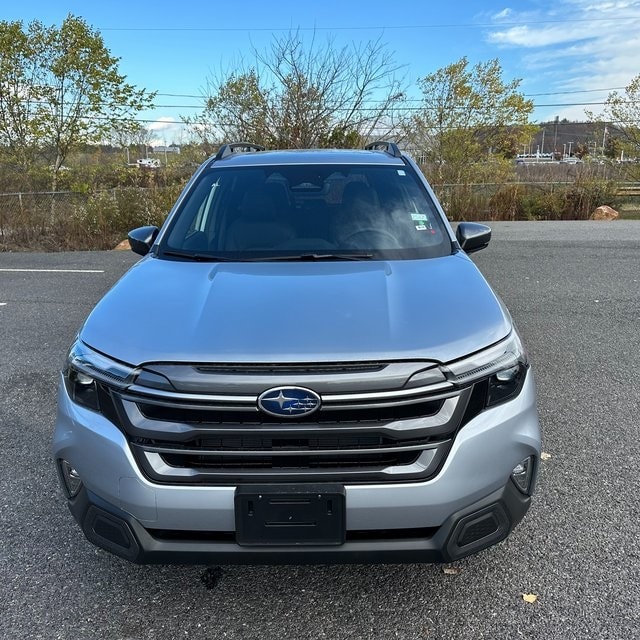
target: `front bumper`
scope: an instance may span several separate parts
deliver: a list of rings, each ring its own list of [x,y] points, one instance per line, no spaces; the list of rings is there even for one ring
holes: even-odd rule
[[[182,563],[187,564],[281,564],[388,563],[450,562],[482,550],[505,539],[529,509],[531,498],[521,494],[510,480],[505,486],[466,508],[453,514],[438,529],[388,530],[353,533],[341,546],[240,546],[233,539],[233,533],[211,532],[209,540],[207,534],[185,531],[162,531],[145,528],[129,514],[110,505],[84,488],[69,504],[72,513],[82,528],[88,540],[97,546],[135,563],[144,564]]]
[[[75,468],[83,482],[81,493],[69,502],[72,513],[92,542],[134,562],[235,563],[427,562],[448,561],[474,553],[505,538],[527,511],[531,499],[518,491],[509,476],[515,465],[526,457],[533,456],[537,466],[540,450],[540,435],[535,404],[534,378],[530,370],[521,392],[516,398],[479,414],[460,430],[439,473],[428,481],[345,486],[346,500],[346,542],[339,546],[243,547],[235,543],[234,486],[163,485],[152,483],[140,472],[123,433],[104,417],[71,403],[62,384],[59,392],[58,417],[53,446],[54,459],[65,459]]]

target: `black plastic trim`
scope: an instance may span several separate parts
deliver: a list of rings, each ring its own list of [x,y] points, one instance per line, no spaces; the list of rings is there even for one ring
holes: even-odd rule
[[[221,160],[231,155],[239,150],[242,150],[246,152],[256,152],[265,151],[265,147],[253,143],[245,142],[235,142],[222,145],[214,157],[215,162]]]
[[[369,536],[355,540],[349,540],[349,530],[345,544],[337,546],[321,546],[243,547],[230,540],[213,531],[211,540],[206,540],[204,532],[193,532],[193,538],[189,538],[190,532],[182,532],[183,538],[161,534],[156,537],[129,514],[109,504],[84,488],[74,500],[69,501],[70,510],[91,542],[119,556],[139,564],[285,564],[388,563],[451,562],[491,546],[504,539],[520,521],[530,507],[531,498],[520,494],[509,480],[505,486],[452,515],[437,529],[417,530],[426,533],[426,537],[417,537],[407,530],[398,530],[398,538],[391,538],[390,533],[394,530],[384,530],[376,540],[376,531],[369,532]],[[96,514],[122,521],[124,531],[130,531],[135,543],[121,549],[92,534],[90,524],[95,521]],[[465,524],[492,511],[501,523],[499,535],[491,535],[459,548],[455,542]]]
[[[379,140],[366,145],[364,146],[365,150],[381,150],[396,158],[403,158],[402,154],[399,148],[396,143],[389,141]]]

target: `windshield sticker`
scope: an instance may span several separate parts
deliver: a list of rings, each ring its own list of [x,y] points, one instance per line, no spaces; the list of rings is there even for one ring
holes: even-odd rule
[[[403,170],[397,170],[398,175],[401,176],[406,176],[406,172]]]
[[[433,228],[431,224],[427,215],[422,213],[409,213],[410,218],[417,231],[421,231],[432,230]]]

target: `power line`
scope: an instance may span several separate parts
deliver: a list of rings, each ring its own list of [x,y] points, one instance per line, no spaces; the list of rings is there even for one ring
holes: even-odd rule
[[[595,89],[574,90],[538,93],[525,93],[523,97],[536,97],[560,95],[570,95],[584,93],[594,93],[607,91],[622,90],[626,88],[622,86],[620,87],[614,87]],[[163,97],[172,97],[202,99],[206,100],[209,96],[202,94],[187,94],[171,93],[155,92],[155,95]],[[423,98],[406,98],[405,102],[421,102]],[[190,107],[194,105],[186,105]]]
[[[156,92],[156,95],[164,97],[179,97],[192,98],[196,98],[203,99],[201,98],[206,98],[208,97],[202,94],[182,94],[168,93],[164,93]]]
[[[531,20],[494,23],[443,23],[415,25],[327,26],[298,27],[174,27],[102,27],[99,31],[140,32],[264,32],[333,31],[400,30],[433,29],[468,28],[489,28],[500,29],[506,27],[534,25],[623,22],[634,22],[640,20],[640,16],[626,16],[624,17],[559,19]]]
[[[523,94],[527,97],[535,97],[555,95],[564,95],[584,93],[591,93],[607,91],[622,90],[626,89],[626,87],[611,87],[609,88],[593,89],[562,91],[553,92],[539,93]]]
[[[533,108],[555,108],[585,106],[603,106],[608,104],[608,100],[600,100],[596,101],[533,103]],[[420,111],[429,111],[434,109],[422,104],[418,106],[408,106],[407,103],[422,103],[425,98],[406,98],[402,103],[386,107],[386,110],[399,112]],[[535,94],[521,94],[525,97],[537,97],[559,95],[566,95],[607,91],[625,88],[623,87],[613,87],[611,88],[576,90],[559,92],[550,92]],[[201,105],[187,104],[154,104],[144,109],[147,111],[153,109],[198,109]],[[191,97],[205,100],[209,97],[204,95],[163,93],[156,92],[156,96]],[[18,98],[18,102],[47,106],[51,104],[49,101],[41,99]],[[369,107],[361,107],[359,111],[378,111],[381,103],[374,100],[367,100],[365,104],[376,105]],[[623,105],[631,105],[640,104],[640,100],[625,99],[618,102]],[[335,108],[335,111],[351,111],[351,107]]]
[[[608,103],[605,101],[598,101],[596,102],[578,102],[556,103],[546,103],[534,104],[532,108],[568,107],[581,106],[602,106]],[[427,111],[434,110],[421,106],[408,106],[399,105],[395,106],[389,106],[384,110],[391,111],[401,112],[422,111]],[[153,109],[179,109],[194,108],[194,105],[166,104],[154,105]],[[379,107],[363,107],[358,111],[378,111]],[[352,111],[349,107],[334,109],[338,112],[342,111],[347,112]],[[625,101],[621,104],[640,104],[640,100],[635,101]]]
[[[194,121],[187,123],[181,120],[152,119],[142,118],[112,118],[105,116],[83,116],[82,119],[89,121],[103,121],[107,120],[114,121],[131,122],[170,125],[209,126],[212,122],[204,121]],[[596,121],[559,121],[557,126],[569,126],[579,124],[596,124]],[[627,121],[617,121],[612,124],[619,125],[631,125],[638,126],[639,120],[629,120]],[[551,124],[556,125],[554,121],[549,121],[540,124]],[[232,122],[227,123],[221,122],[217,124],[233,125]]]
[[[577,106],[601,106],[607,104],[607,101],[591,101],[589,102],[545,103],[534,103],[532,108],[562,107]],[[178,108],[185,109],[197,108],[199,105],[185,104],[154,104],[146,109],[169,109]],[[569,91],[565,92],[533,94],[522,94],[527,97],[558,95],[595,92],[596,91],[607,91],[612,89],[597,89],[595,90]],[[423,105],[415,107],[402,104],[386,107],[390,110],[405,111],[412,111],[433,110]],[[51,104],[48,100],[39,99],[19,98],[17,102],[46,106]],[[620,104],[626,105],[633,104],[639,104],[640,100],[621,100]],[[374,111],[379,109],[379,105],[374,107],[364,107],[359,110],[364,111]],[[404,102],[422,102],[424,98],[416,98],[414,99],[405,99]],[[181,94],[166,94],[158,93],[156,95],[177,97]],[[337,111],[352,111],[350,107],[334,109]],[[373,100],[370,100],[365,103],[377,105],[381,104]],[[207,99],[207,96],[197,96],[203,99]],[[90,106],[88,104],[79,106]],[[181,97],[188,97],[184,95]]]
[[[145,119],[129,117],[130,118],[115,118],[107,116],[87,116],[82,119],[93,120],[114,120],[131,121],[145,123],[184,124],[184,121],[177,121],[162,119]],[[578,102],[556,103],[534,103],[533,108],[555,108],[583,106],[603,106],[607,104],[606,100],[595,102]],[[401,113],[429,111],[433,111],[433,108],[430,109],[424,106],[414,106],[399,105],[387,107],[385,111]],[[196,107],[193,105],[169,104],[158,104],[146,109],[191,109]],[[364,107],[359,110],[365,112],[375,112],[381,110],[377,107]],[[620,103],[628,105],[640,104],[640,100],[627,100]],[[350,112],[350,108],[336,108],[334,112]],[[34,104],[49,104],[42,102],[34,102]],[[195,122],[189,124],[204,124],[201,122]]]

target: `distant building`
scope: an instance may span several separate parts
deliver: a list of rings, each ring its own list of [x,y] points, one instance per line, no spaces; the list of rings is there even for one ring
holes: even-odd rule
[[[181,148],[177,145],[171,145],[167,146],[154,146],[152,150],[154,154],[155,153],[166,153],[181,154]]]

